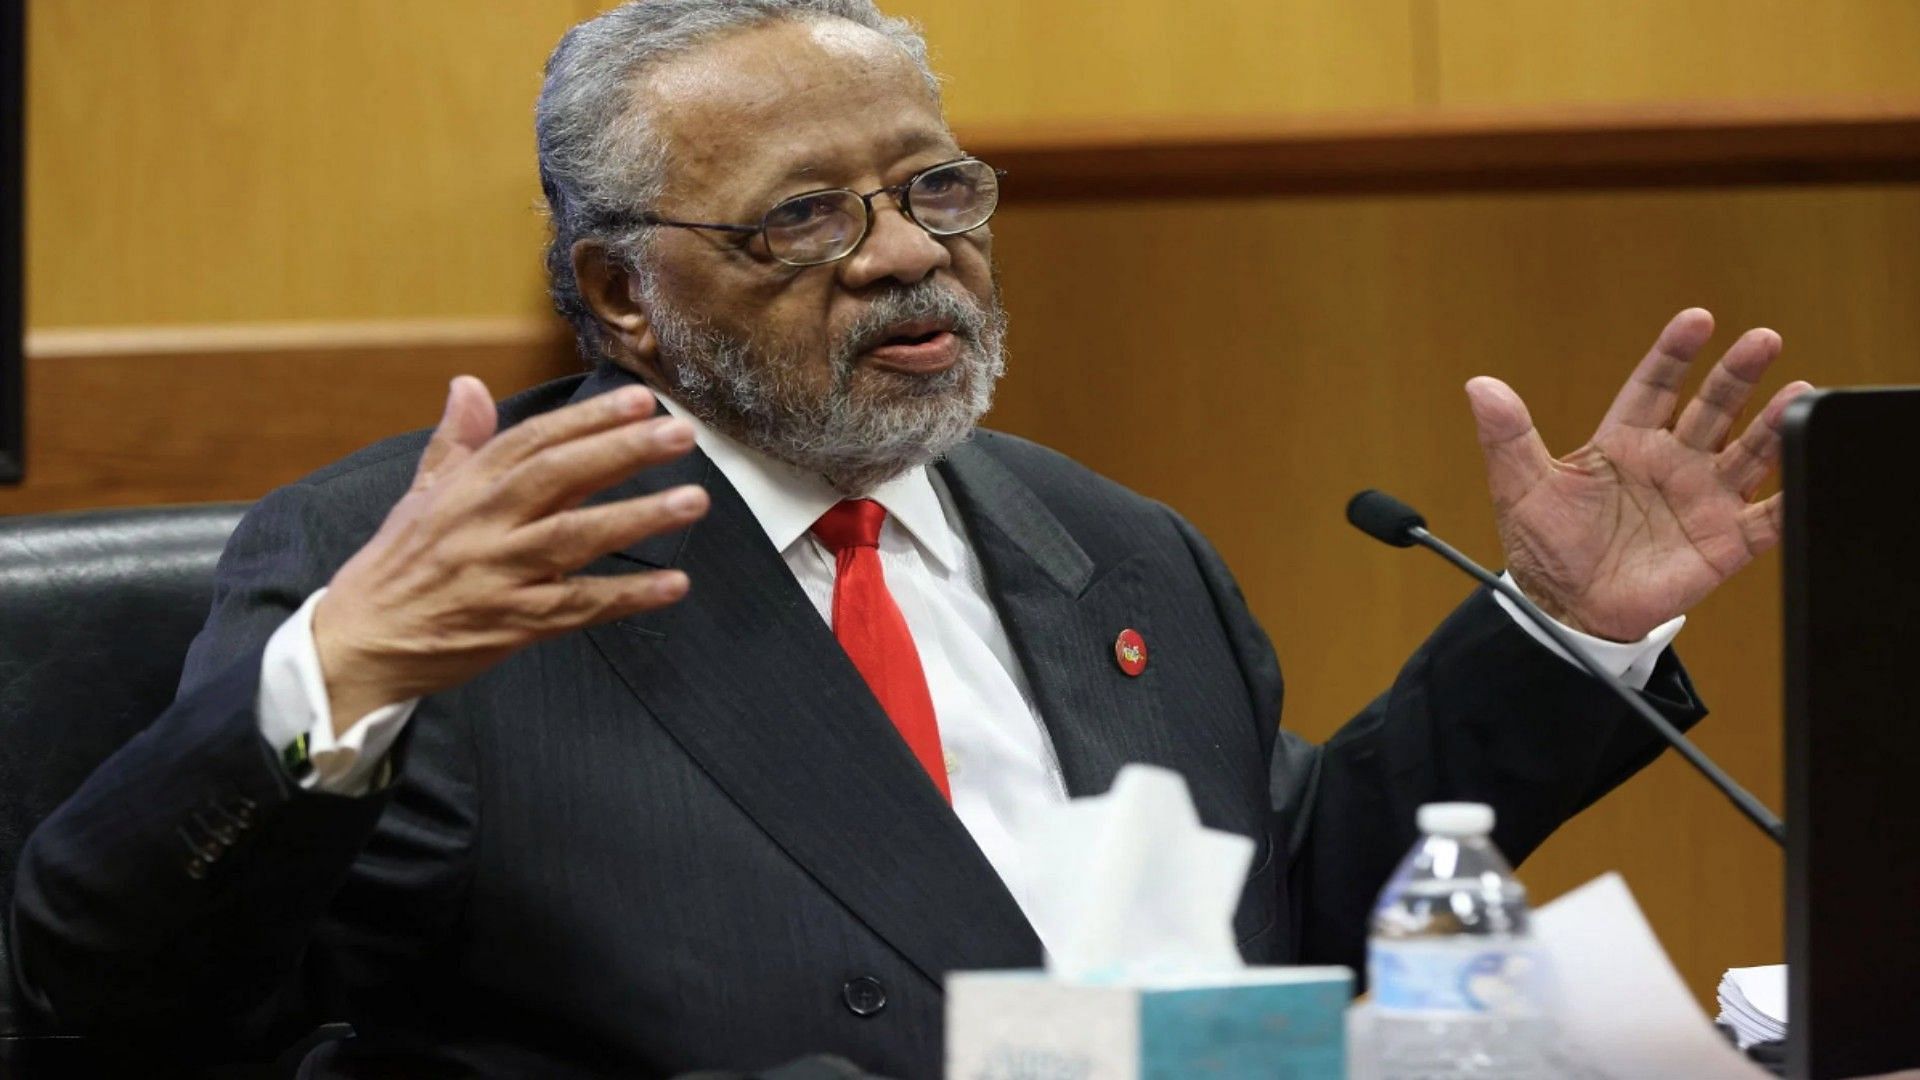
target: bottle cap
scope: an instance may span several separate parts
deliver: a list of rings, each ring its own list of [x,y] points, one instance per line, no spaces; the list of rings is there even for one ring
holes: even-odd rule
[[[1421,832],[1432,835],[1455,836],[1484,836],[1491,832],[1495,819],[1494,811],[1489,805],[1480,803],[1431,803],[1420,806],[1417,813],[1417,823]]]

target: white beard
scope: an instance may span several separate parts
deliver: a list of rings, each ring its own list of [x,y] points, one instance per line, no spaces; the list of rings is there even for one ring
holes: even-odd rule
[[[833,381],[825,394],[814,391],[798,373],[818,359],[730,336],[663,303],[649,280],[641,286],[672,395],[699,419],[758,451],[824,478],[841,493],[856,497],[907,471],[933,462],[969,437],[979,419],[988,411],[998,379],[1004,372],[1005,315],[996,296],[988,307],[955,290],[925,282],[880,294],[852,327],[835,339],[828,360]],[[855,392],[858,356],[889,328],[923,316],[951,319],[962,355],[952,367],[931,376],[870,372],[884,377],[885,395]]]

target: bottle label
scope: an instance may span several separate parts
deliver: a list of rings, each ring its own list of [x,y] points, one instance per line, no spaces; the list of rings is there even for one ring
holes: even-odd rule
[[[1375,1004],[1384,1011],[1480,1013],[1513,1016],[1538,1012],[1540,969],[1539,957],[1529,941],[1486,937],[1461,937],[1448,939],[1377,940],[1371,943],[1369,954],[1370,993]]]

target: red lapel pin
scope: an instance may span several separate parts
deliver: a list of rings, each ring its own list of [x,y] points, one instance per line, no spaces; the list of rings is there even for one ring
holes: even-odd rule
[[[1126,675],[1136,677],[1142,674],[1146,667],[1148,659],[1147,647],[1141,635],[1131,627],[1121,630],[1114,644],[1114,653],[1117,664]]]

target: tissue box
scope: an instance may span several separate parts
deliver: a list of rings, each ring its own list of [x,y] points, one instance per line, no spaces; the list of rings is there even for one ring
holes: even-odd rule
[[[1267,967],[1190,979],[1123,985],[1079,984],[1052,979],[1043,971],[956,972],[947,979],[946,1077],[950,1080],[1338,1080],[1345,1077],[1344,1012],[1352,999],[1353,973],[1345,967]]]

